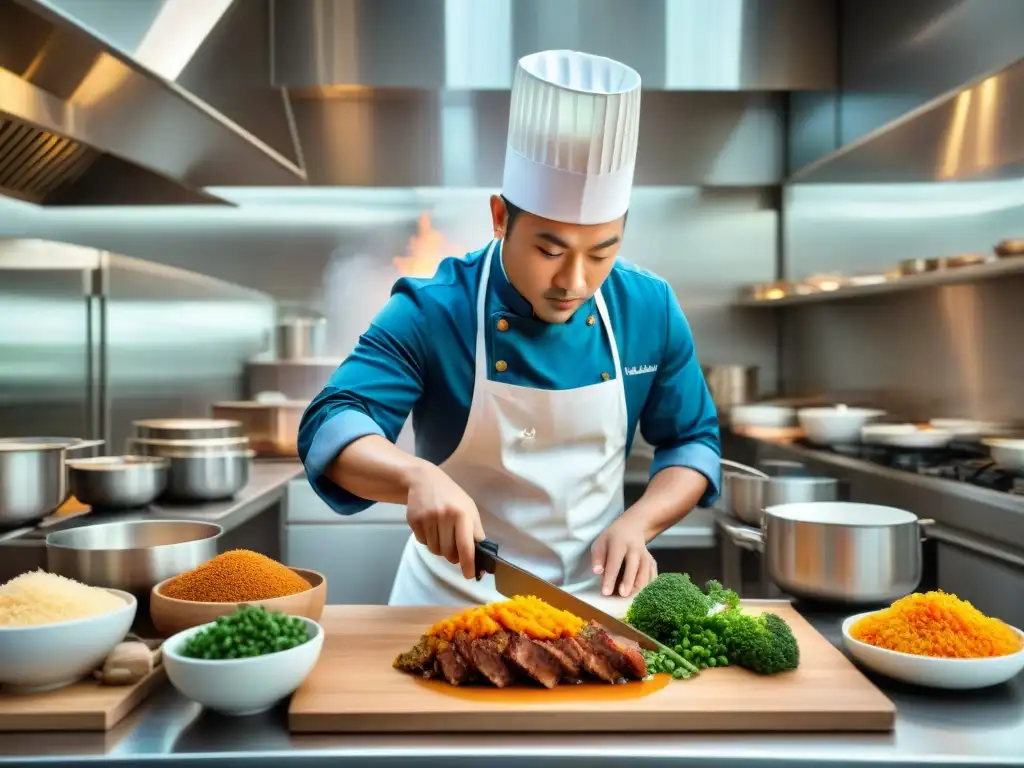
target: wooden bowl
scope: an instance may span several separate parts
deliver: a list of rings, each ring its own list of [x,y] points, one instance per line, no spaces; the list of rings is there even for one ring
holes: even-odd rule
[[[300,616],[319,621],[325,605],[327,593],[327,579],[320,573],[309,569],[289,568],[295,573],[303,577],[312,585],[311,589],[295,594],[271,599],[250,601],[242,603],[197,602],[171,598],[162,594],[160,589],[172,579],[165,580],[152,587],[150,604],[150,617],[157,631],[165,638],[184,630],[214,621],[219,617],[232,614],[242,604],[265,607],[269,611],[278,611],[289,615]]]

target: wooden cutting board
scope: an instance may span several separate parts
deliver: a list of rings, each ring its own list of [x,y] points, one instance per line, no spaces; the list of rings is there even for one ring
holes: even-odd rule
[[[801,647],[800,669],[765,678],[737,668],[707,670],[689,681],[667,681],[665,677],[621,685],[589,684],[548,689],[523,686],[512,688],[454,687],[442,682],[424,681],[391,668],[396,655],[412,647],[428,626],[458,610],[432,607],[327,606],[321,620],[327,634],[319,663],[293,697],[289,711],[289,728],[295,732],[338,732],[651,731],[890,731],[894,725],[895,705],[786,602],[746,602],[746,611],[773,610],[789,622]]]
[[[65,688],[50,692],[21,694],[0,693],[0,732],[37,731],[108,731],[128,715],[159,686],[167,679],[163,666],[159,665],[155,670],[133,686],[104,686],[90,677]]]

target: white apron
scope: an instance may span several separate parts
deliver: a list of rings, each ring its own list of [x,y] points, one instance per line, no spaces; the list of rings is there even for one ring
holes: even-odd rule
[[[589,549],[596,538],[622,513],[627,417],[619,354],[601,291],[594,296],[597,310],[610,341],[615,378],[575,389],[548,391],[488,380],[485,338],[487,329],[486,298],[491,265],[497,241],[492,241],[485,255],[477,300],[477,326],[474,393],[465,431],[459,446],[440,467],[477,503],[485,536],[499,544],[502,557],[571,592],[594,588],[601,578],[593,574]],[[462,606],[505,599],[494,590],[493,576],[487,575],[480,581],[465,579],[460,568],[435,555],[411,536],[403,554],[389,600],[390,605],[429,605]]]

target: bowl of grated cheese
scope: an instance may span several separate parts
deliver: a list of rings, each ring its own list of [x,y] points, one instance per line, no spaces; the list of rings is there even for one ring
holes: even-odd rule
[[[64,577],[42,571],[32,571],[23,574],[0,586],[0,688],[5,692],[39,692],[62,688],[90,675],[129,632],[137,611],[137,599],[129,593],[118,590],[92,587]]]

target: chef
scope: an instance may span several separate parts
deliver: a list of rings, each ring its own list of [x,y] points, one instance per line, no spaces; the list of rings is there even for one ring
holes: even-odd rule
[[[631,595],[655,577],[656,565],[647,544],[698,506],[708,506],[718,495],[720,456],[717,416],[697,358],[694,341],[674,293],[664,280],[617,257],[627,219],[637,147],[641,88],[639,73],[615,60],[571,51],[545,51],[520,59],[514,78],[502,191],[489,200],[494,239],[479,251],[443,260],[432,279],[398,279],[390,298],[302,418],[298,448],[312,488],[339,514],[356,514],[376,501],[405,505],[412,533],[401,560],[389,603],[404,605],[464,605],[499,600],[491,575],[480,579],[474,560],[474,543],[486,537],[498,543],[503,557],[571,592],[600,589],[605,594]],[[624,510],[624,465],[637,429],[655,449],[647,490],[635,504]],[[415,456],[394,445],[411,411],[415,440]]]

